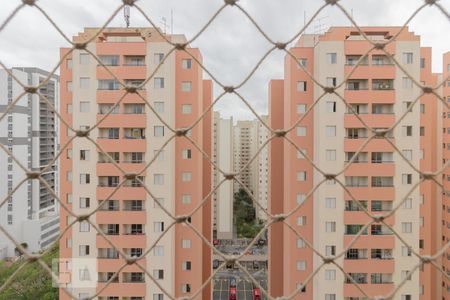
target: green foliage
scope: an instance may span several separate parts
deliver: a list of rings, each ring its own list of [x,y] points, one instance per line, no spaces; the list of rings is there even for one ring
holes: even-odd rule
[[[262,226],[256,222],[256,214],[252,199],[245,190],[241,188],[234,196],[234,212],[238,238],[252,238],[256,236]]]
[[[36,261],[28,264],[22,269],[8,286],[7,288],[0,293],[0,300],[33,300],[37,299],[42,300],[53,300],[58,299],[58,289],[52,286],[52,280],[50,276]],[[9,265],[3,261],[0,261],[0,286],[22,265],[27,262],[25,260],[21,259]],[[53,247],[42,259],[51,269],[52,260],[58,258],[59,247]]]

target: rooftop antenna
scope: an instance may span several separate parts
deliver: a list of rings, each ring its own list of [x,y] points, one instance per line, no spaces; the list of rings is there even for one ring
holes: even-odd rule
[[[353,12],[353,7],[351,10],[351,17],[354,21]],[[353,26],[352,21],[350,21],[350,26]]]
[[[171,31],[171,35],[173,35],[173,11],[171,8],[171,27],[170,25]]]
[[[130,6],[126,5],[124,7],[124,17],[127,29],[130,25]]]
[[[163,33],[166,34],[167,32],[167,28],[171,26],[169,24],[168,26],[167,20],[164,16],[163,18],[162,16],[161,21],[162,19],[161,23],[163,27]]]

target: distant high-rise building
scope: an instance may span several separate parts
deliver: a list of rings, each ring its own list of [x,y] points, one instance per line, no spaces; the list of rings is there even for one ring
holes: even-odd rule
[[[234,127],[234,164],[235,172],[242,171],[237,178],[250,190],[255,199],[257,199],[264,208],[267,208],[268,160],[268,147],[264,147],[260,153],[258,153],[259,149],[263,146],[269,137],[270,131],[257,119],[253,120],[238,121]],[[261,220],[267,219],[267,216],[261,208],[255,204],[256,214],[257,218]],[[234,182],[234,191],[235,193],[242,188],[241,184]],[[262,116],[263,121],[267,122],[267,116]],[[253,159],[256,154],[258,156],[247,166],[248,163]],[[247,167],[243,169],[246,165]]]
[[[187,138],[178,137],[168,143],[158,155],[159,150],[174,133],[168,128],[183,129],[194,123],[210,105],[212,96],[212,83],[202,79],[202,69],[188,53],[179,50],[169,53],[173,46],[166,42],[154,28],[107,28],[86,45],[116,76],[130,87],[138,87],[154,72],[153,76],[137,94],[133,92],[126,95],[121,85],[86,51],[76,50],[69,54],[69,49],[61,48],[61,57],[65,58],[61,66],[61,114],[76,131],[97,127],[88,134],[100,147],[83,138],[74,139],[61,157],[61,197],[76,215],[89,214],[102,203],[102,207],[89,219],[113,242],[114,248],[86,222],[78,223],[67,231],[60,242],[61,280],[77,297],[90,297],[99,292],[98,300],[115,299],[165,299],[163,292],[138,266],[130,265],[121,270],[116,279],[100,292],[106,282],[126,261],[118,254],[119,249],[129,257],[138,257],[154,246],[150,253],[138,261],[168,293],[178,298],[189,297],[207,281],[211,272],[211,248],[205,243],[185,224],[170,226],[173,220],[161,207],[174,216],[185,216],[198,207],[211,190],[212,176],[211,165]],[[212,113],[207,113],[187,134],[210,156],[212,148]],[[209,197],[188,221],[207,239],[212,239],[212,202]],[[74,38],[74,42],[85,42],[98,33],[99,28],[87,28]],[[65,143],[74,133],[63,125],[61,131],[61,144]],[[128,174],[136,174],[156,199],[150,196],[145,187],[133,176],[126,176],[112,163],[111,159]],[[61,226],[64,230],[73,219],[62,209]],[[184,43],[188,40],[182,35],[166,35],[165,37],[175,43]],[[210,288],[206,285],[199,297],[205,299],[210,298]],[[199,49],[187,48],[198,61],[202,60]],[[143,101],[146,100],[164,121],[164,124]],[[61,299],[68,299],[67,295],[61,290]],[[143,168],[157,156],[149,168]],[[66,262],[72,262],[70,270],[66,266]],[[164,64],[155,71],[164,58]],[[84,263],[76,264],[79,258]]]
[[[272,296],[289,295],[297,289],[301,289],[294,299],[357,300],[367,299],[334,264],[323,265],[305,287],[304,282],[324,261],[307,246],[306,240],[324,256],[333,257],[347,250],[336,262],[371,297],[387,295],[402,283],[394,299],[448,299],[448,281],[431,265],[427,264],[409,276],[418,259],[412,253],[411,249],[423,255],[434,255],[448,240],[448,228],[443,229],[443,224],[448,224],[449,209],[447,195],[443,204],[440,187],[430,180],[420,181],[422,176],[408,164],[418,167],[421,172],[435,172],[443,166],[443,144],[445,153],[447,128],[442,120],[443,105],[433,93],[421,95],[422,91],[381,49],[372,50],[365,59],[361,57],[373,46],[354,27],[332,27],[323,35],[303,35],[291,50],[296,59],[286,55],[284,80],[271,80],[269,88],[269,118],[272,129],[288,129],[315,104],[314,109],[287,135],[313,162],[316,166],[328,174],[327,179],[306,160],[301,153],[286,140],[276,139],[270,144],[269,209],[272,214],[288,213],[301,204],[300,208],[285,221],[298,231],[301,238],[281,223],[271,226],[269,233],[269,290]],[[363,31],[373,42],[384,43],[396,35],[396,40],[386,45],[384,50],[395,56],[405,70],[424,85],[435,86],[440,80],[440,75],[431,73],[431,49],[422,47],[419,36],[400,27],[363,27]],[[336,94],[327,94],[316,103],[323,93],[322,88],[313,82],[299,65],[303,66],[320,84],[334,88],[352,72],[348,81],[336,90],[349,104],[348,108]],[[367,141],[372,134],[363,124],[381,130],[390,128],[406,114],[397,127],[386,135],[389,141],[377,137]],[[388,215],[384,221],[403,237],[401,242],[382,222],[373,222],[364,230],[364,226],[373,220],[361,208],[377,215]],[[348,193],[332,178],[331,174],[339,174],[337,178],[345,184]],[[309,196],[309,192],[318,184],[322,185]],[[361,59],[361,65],[353,72],[354,65]],[[444,61],[447,68],[450,56],[446,54]],[[352,195],[361,202],[362,207],[352,200]],[[355,235],[362,230],[362,235],[354,242]],[[403,156],[399,155],[390,143],[399,149]],[[448,253],[442,259],[448,262]]]
[[[214,214],[213,227],[214,239],[233,239],[233,202],[234,198],[233,187],[233,182],[229,180],[225,180],[220,186],[213,195],[214,203],[213,216]],[[234,165],[233,138],[233,118],[227,119],[221,118],[219,112],[214,112],[214,161],[219,167],[223,171],[227,173],[232,173]],[[213,179],[215,188],[224,178],[222,174],[216,169],[214,169]]]
[[[24,168],[37,172],[45,171],[41,176],[56,193],[58,193],[58,161],[52,162],[57,152],[58,139],[56,135],[58,123],[54,110],[49,106],[47,102],[35,94],[23,95],[7,113],[7,107],[25,90],[4,70],[0,70],[0,115],[6,114],[0,122],[0,143],[11,152]],[[0,209],[0,224],[17,242],[26,244],[28,252],[36,252],[48,247],[57,239],[59,232],[59,206],[52,194],[43,183],[37,180],[28,180],[23,183],[12,193],[15,188],[26,178],[26,174],[12,158],[4,151],[0,149],[0,164],[1,168],[0,177],[0,201],[11,195]],[[26,86],[37,86],[49,77],[49,72],[36,68],[11,68],[10,72]],[[47,98],[54,108],[58,110],[59,100],[59,77],[53,74],[47,82],[37,91]],[[0,259],[18,255],[15,250],[16,245],[5,236],[0,234]]]

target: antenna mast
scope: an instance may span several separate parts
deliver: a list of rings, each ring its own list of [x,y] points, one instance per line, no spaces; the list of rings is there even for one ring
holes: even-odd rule
[[[130,6],[126,5],[124,7],[124,17],[127,29],[130,25]]]

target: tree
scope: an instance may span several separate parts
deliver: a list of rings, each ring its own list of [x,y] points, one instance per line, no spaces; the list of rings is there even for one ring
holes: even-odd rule
[[[241,188],[235,193],[234,198],[234,205],[233,205],[238,238],[239,237],[251,238],[255,237],[261,228],[260,224],[256,222],[256,212],[253,203],[252,199],[245,189]]]

